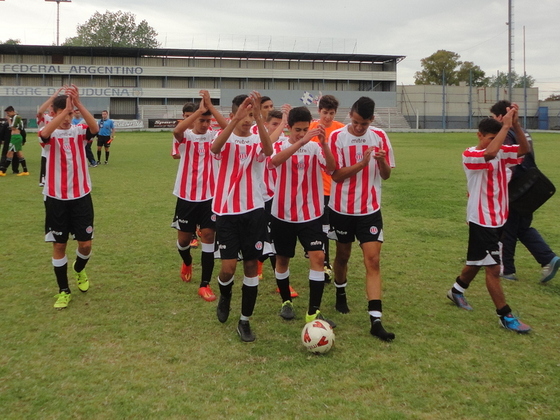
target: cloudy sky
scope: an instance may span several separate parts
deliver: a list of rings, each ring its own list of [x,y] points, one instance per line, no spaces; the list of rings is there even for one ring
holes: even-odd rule
[[[398,84],[414,83],[414,73],[420,69],[420,60],[441,49],[457,52],[463,61],[471,61],[478,65],[489,75],[508,70],[507,39],[508,0],[473,0],[466,2],[447,0],[394,0],[388,1],[354,0],[284,0],[280,1],[258,0],[208,0],[201,2],[182,0],[168,0],[157,2],[142,0],[72,0],[72,3],[60,3],[60,42],[76,34],[76,26],[84,22],[96,11],[100,12],[121,10],[135,13],[138,23],[145,19],[158,33],[158,41],[166,48],[252,49],[323,52],[337,52],[400,55],[407,56],[398,66]],[[515,68],[518,74],[524,71],[523,30],[525,26],[525,60],[527,73],[536,79],[541,99],[560,92],[560,0],[514,0]],[[3,19],[0,28],[0,40],[20,39],[23,45],[51,45],[56,42],[57,6],[55,2],[40,0],[0,0],[0,12],[13,18]]]

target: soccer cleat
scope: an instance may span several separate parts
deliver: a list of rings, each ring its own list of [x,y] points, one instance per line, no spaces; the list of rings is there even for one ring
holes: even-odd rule
[[[285,301],[282,305],[281,310],[279,314],[283,319],[287,320],[291,320],[295,318],[295,314],[293,306],[293,303],[290,301]]]
[[[105,161],[104,164],[107,165],[108,163],[108,161]]]
[[[336,324],[334,321],[327,319],[321,314],[319,310],[317,310],[314,314],[310,315],[307,312],[305,319],[306,323],[312,322],[316,319],[318,319],[326,321],[333,329],[336,328]]]
[[[510,313],[510,314],[503,316],[499,316],[499,322],[502,327],[506,329],[514,331],[521,334],[526,334],[531,331],[531,327],[517,319],[514,315]]]
[[[61,292],[53,297],[57,298],[57,299],[54,305],[54,308],[58,309],[62,309],[67,308],[68,304],[70,301],[72,297],[71,293],[66,293],[68,292],[61,291]]]
[[[452,289],[450,289],[447,294],[448,299],[449,299],[458,307],[462,309],[469,310],[473,310],[473,309],[467,301],[463,294],[461,293],[453,293]]]
[[[29,172],[22,172],[20,173],[19,173],[15,176],[28,176],[30,175]]]
[[[89,284],[88,277],[86,273],[85,269],[84,269],[80,272],[79,273],[74,270],[75,262],[74,262],[72,266],[74,276],[77,282],[78,287],[81,292],[87,292],[89,288]]]
[[[216,301],[216,297],[214,293],[211,289],[209,285],[204,287],[199,287],[198,291],[198,295],[208,302]]]
[[[500,274],[500,278],[507,280],[513,281],[517,281],[518,280],[518,276],[517,278],[516,273],[513,273],[509,274]]]
[[[258,264],[257,268],[257,272],[259,280],[262,280],[263,278],[263,262],[259,261],[256,263]]]
[[[1,171],[0,172],[0,176],[4,177],[5,175],[6,177],[6,173]]]
[[[183,262],[180,275],[181,279],[185,282],[190,282],[192,278],[192,264],[187,266],[184,262]]]
[[[299,297],[298,291],[297,293],[290,284],[289,288],[290,292],[290,296],[293,298]],[[277,293],[280,293],[280,289],[278,287],[276,290]]]
[[[199,244],[198,239],[195,237],[194,236],[190,243],[190,248],[198,248]]]
[[[237,327],[237,331],[242,341],[247,342],[251,342],[255,341],[255,337],[251,330],[249,321],[246,321],[240,320]]]
[[[557,272],[560,267],[560,258],[556,255],[550,262],[550,263],[544,266],[542,270],[542,276],[540,280],[541,283],[545,283],[554,278]]]
[[[219,301],[217,307],[217,316],[218,320],[222,323],[225,323],[229,317],[230,309],[231,296],[227,297],[223,295],[220,295]]]
[[[333,271],[331,266],[327,264],[327,265],[324,266],[324,282],[327,284],[331,283],[331,282],[333,279]]]
[[[101,162],[99,161],[96,162],[97,165],[101,165]]]

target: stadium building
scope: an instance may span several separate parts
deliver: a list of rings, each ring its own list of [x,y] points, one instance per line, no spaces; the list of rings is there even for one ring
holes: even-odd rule
[[[202,89],[208,90],[215,103],[225,114],[229,111],[232,98],[239,94],[257,90],[263,95],[270,96],[277,105],[285,103],[297,106],[305,102],[310,105],[321,94],[333,94],[339,99],[342,109],[349,107],[359,96],[366,95],[373,97],[379,110],[397,107],[397,65],[405,56],[360,54],[173,49],[7,45],[0,45],[0,106],[13,105],[32,127],[38,106],[64,84],[74,84],[79,86],[84,105],[97,115],[107,108],[114,119],[142,120],[144,127],[153,126],[152,119],[177,118],[181,116],[181,108],[184,103],[199,98],[198,92]]]

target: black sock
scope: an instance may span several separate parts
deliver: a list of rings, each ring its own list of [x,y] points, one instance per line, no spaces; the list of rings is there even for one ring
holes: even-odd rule
[[[22,167],[23,172],[28,172],[28,169],[26,164],[26,160],[24,158],[20,160],[20,163]]]
[[[242,287],[242,302],[241,315],[248,317],[252,316],[256,302],[257,298],[258,290],[258,286],[248,286],[244,284]]]
[[[336,299],[335,308],[338,312],[343,313],[349,313],[350,311],[347,303],[346,288],[347,287],[336,287],[336,285],[335,284],[336,294]]]
[[[201,264],[202,268],[201,273],[201,280],[200,287],[206,287],[210,283],[214,266],[214,252],[205,252],[203,251],[201,255]]]
[[[497,309],[496,312],[498,316],[503,316],[507,315],[511,313],[511,308],[506,304],[507,305],[500,309]]]
[[[97,161],[99,162],[101,158],[101,151],[98,150],[97,153]]]
[[[284,279],[280,279],[276,278],[276,282],[278,287],[280,291],[280,295],[283,302],[292,300],[291,295],[291,293],[289,287],[290,286],[289,281],[289,276]]]
[[[271,266],[273,270],[274,271],[275,271],[276,265],[276,256],[271,256],[269,257],[271,265]]]
[[[64,291],[68,293],[70,293],[69,285],[68,281],[67,270],[68,265],[67,263],[59,267],[54,266],[54,270],[58,286],[60,291]]]
[[[79,273],[80,272],[84,269],[86,265],[89,260],[89,257],[88,259],[84,259],[79,256],[78,255],[74,264],[74,270]]]
[[[373,336],[375,336],[384,341],[391,341],[395,339],[395,334],[387,331],[383,327],[381,323],[381,319],[376,317],[370,316],[371,327],[370,332]]]
[[[329,248],[329,241],[327,238],[324,243],[324,255],[325,253],[324,261],[324,265],[330,267]]]
[[[311,315],[315,314],[319,310],[321,305],[324,288],[324,282],[322,281],[309,280],[309,288],[310,292],[309,299],[309,305],[308,314]]]
[[[229,284],[225,285],[224,285],[220,283],[220,279],[218,277],[219,283],[218,281],[220,292],[220,294],[226,297],[231,298],[232,294],[232,290],[234,282],[232,280]]]
[[[462,288],[466,290],[467,288],[468,290],[469,285],[460,280],[460,279],[459,275],[456,279],[456,283]],[[453,287],[452,290],[453,293],[459,294],[463,294],[463,291],[460,291]]]
[[[105,154],[105,162],[108,162],[109,158],[109,156],[110,152],[108,151],[106,151]]]
[[[188,266],[192,264],[192,257],[190,253],[190,247],[188,247],[188,248],[184,250],[178,249],[178,251],[184,263]]]

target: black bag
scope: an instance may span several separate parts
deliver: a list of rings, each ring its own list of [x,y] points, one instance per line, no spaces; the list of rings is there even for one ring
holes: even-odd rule
[[[522,174],[517,174],[508,184],[510,210],[511,209],[523,215],[530,215],[546,202],[556,192],[556,188],[548,178],[536,167],[526,169],[517,167],[516,171],[522,170]]]

